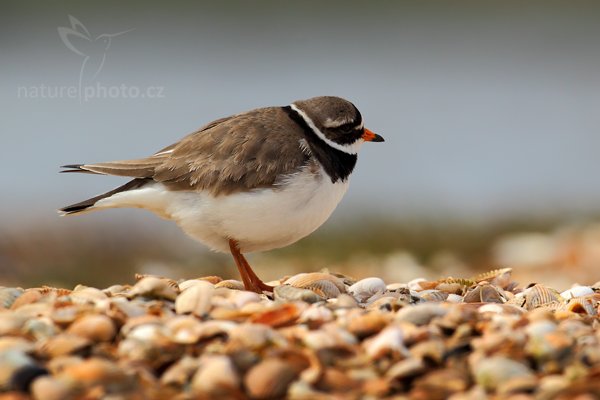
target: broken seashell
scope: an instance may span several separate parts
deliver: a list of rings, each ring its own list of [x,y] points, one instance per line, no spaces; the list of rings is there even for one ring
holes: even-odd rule
[[[244,284],[240,281],[236,280],[223,280],[215,284],[215,288],[225,288],[242,291],[245,290]]]
[[[210,309],[211,305],[211,299],[215,290],[213,285],[206,281],[199,280],[194,284],[186,289],[178,295],[175,301],[175,310],[177,314],[184,314],[191,313],[194,315],[201,317],[205,315]]]
[[[284,283],[295,287],[312,290],[320,296],[327,299],[336,297],[345,292],[345,287],[342,280],[330,274],[324,273],[301,273],[287,279]]]
[[[274,287],[274,296],[275,300],[286,301],[302,301],[308,303],[315,303],[326,299],[315,292],[313,290],[305,289],[298,287],[292,286],[289,284],[285,284]]]
[[[574,312],[580,314],[586,314],[592,316],[598,316],[598,307],[600,303],[600,294],[594,293],[590,295],[585,295],[571,298],[566,305],[565,309],[569,311]]]

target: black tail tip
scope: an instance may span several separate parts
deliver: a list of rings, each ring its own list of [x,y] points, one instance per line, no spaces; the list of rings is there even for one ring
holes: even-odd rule
[[[70,164],[68,165],[63,165],[59,167],[64,169],[59,172],[61,173],[76,172],[80,172],[84,171],[81,167],[85,164]]]
[[[73,205],[62,208],[56,211],[62,216],[64,216],[73,214],[81,212],[92,206],[94,204],[88,204],[86,205]]]

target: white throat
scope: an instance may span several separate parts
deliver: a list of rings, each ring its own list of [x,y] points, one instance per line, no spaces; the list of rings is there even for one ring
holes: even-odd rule
[[[327,138],[317,127],[312,120],[307,114],[292,103],[290,106],[290,108],[299,114],[306,123],[317,136],[331,147],[341,151],[348,154],[357,154],[364,141],[361,137],[352,144],[344,145],[335,142]]]

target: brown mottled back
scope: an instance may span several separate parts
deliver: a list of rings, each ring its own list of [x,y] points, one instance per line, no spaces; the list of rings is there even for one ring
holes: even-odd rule
[[[163,183],[173,190],[206,190],[215,195],[232,193],[270,186],[283,176],[296,172],[308,163],[309,157],[306,153],[298,151],[302,134],[302,128],[290,122],[289,118],[279,106],[254,110],[215,121],[149,157],[141,159],[82,165],[81,169],[97,173],[150,179]]]

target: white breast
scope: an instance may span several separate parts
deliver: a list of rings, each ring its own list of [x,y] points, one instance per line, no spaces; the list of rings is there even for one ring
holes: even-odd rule
[[[230,195],[215,196],[202,192],[169,191],[161,184],[157,183],[140,189],[117,194],[98,203],[97,208],[120,207],[137,207],[149,209],[163,217],[174,220],[186,233],[217,251],[229,252],[228,240],[232,238],[238,241],[242,252],[262,251],[286,246],[310,234],[327,220],[347,190],[349,181],[333,183],[322,169],[316,174],[307,169],[291,176],[275,189],[257,189],[250,192],[237,193]]]

